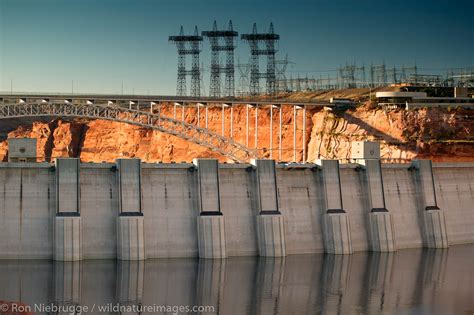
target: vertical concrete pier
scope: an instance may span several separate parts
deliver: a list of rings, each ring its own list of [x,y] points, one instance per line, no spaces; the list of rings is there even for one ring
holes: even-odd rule
[[[58,158],[56,161],[56,210],[54,234],[54,259],[60,261],[75,261],[82,260],[82,226],[80,214],[80,197],[79,174],[80,160],[73,158]]]
[[[341,186],[338,160],[319,160],[318,163],[322,169],[322,179],[324,194],[325,212],[323,215],[323,228],[325,252],[332,254],[352,254],[352,246],[350,230],[350,222],[349,217],[343,207]]]
[[[144,235],[144,219],[142,209],[141,182],[141,159],[118,159],[116,165],[118,173],[117,178],[119,205],[119,216],[117,220],[117,258],[120,260],[144,260],[146,257]]]
[[[226,252],[225,228],[224,219],[220,206],[219,174],[218,165],[218,161],[214,159],[194,159],[193,162],[197,167],[198,181],[198,201],[199,215],[197,219],[198,244],[199,250],[199,257],[204,258],[226,258]]]
[[[448,241],[444,211],[437,206],[436,194],[432,169],[432,162],[429,160],[414,160],[412,164],[415,170],[415,182],[418,198],[418,203],[423,219],[423,235],[424,247],[431,248],[448,248]]]
[[[396,251],[394,230],[392,214],[386,209],[382,175],[380,160],[369,159],[363,161],[365,165],[366,185],[368,197],[369,207],[370,247],[372,251],[381,252],[391,252]]]
[[[283,222],[283,218],[279,209],[278,202],[276,176],[275,160],[252,160],[252,164],[256,166],[256,170],[254,174],[257,214],[257,231],[259,252],[260,256],[277,257],[286,256],[285,238]]]
[[[353,159],[358,163],[365,166],[363,177],[363,186],[366,190],[367,198],[367,204],[369,213],[368,217],[369,221],[370,235],[370,250],[378,252],[391,252],[396,250],[393,220],[391,213],[386,208],[383,182],[380,158],[380,144],[375,142],[353,142],[351,153]]]

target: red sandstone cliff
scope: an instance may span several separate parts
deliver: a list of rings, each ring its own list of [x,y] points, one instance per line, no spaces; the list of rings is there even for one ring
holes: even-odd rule
[[[437,162],[444,161],[474,161],[474,110],[456,110],[424,109],[408,111],[400,110],[387,112],[366,105],[345,111],[328,111],[321,109],[312,109],[307,111],[306,145],[308,162],[320,158],[349,158],[351,142],[359,140],[381,140],[382,157],[394,162],[409,160],[415,158],[430,158]],[[38,156],[40,160],[49,160],[59,157],[80,157],[83,162],[110,162],[119,157],[137,157],[147,162],[176,162],[189,161],[197,157],[218,158],[222,163],[228,159],[206,148],[174,136],[140,127],[116,122],[98,120],[94,121],[76,120],[68,122],[57,119],[47,123],[36,122],[29,126],[21,126],[9,133],[9,137],[33,137],[38,139]],[[293,109],[283,105],[283,161],[293,161]],[[259,109],[259,147],[266,157],[270,157],[269,147],[270,133],[268,109]],[[246,141],[245,130],[246,126],[245,107],[240,105],[234,109],[233,138],[244,145]],[[209,108],[209,128],[221,134],[221,107]],[[302,111],[298,111],[296,140],[298,149],[295,155],[299,162],[302,157],[303,134],[302,129]],[[273,158],[278,159],[278,109],[275,109],[273,120],[273,137],[274,149]],[[249,147],[254,148],[254,110],[250,109]],[[190,108],[185,111],[186,122],[197,124],[197,109]],[[334,95],[342,97],[358,95],[362,98],[368,96],[369,91],[346,91],[344,95]],[[0,145],[0,160],[6,161],[7,156],[7,144],[4,140]],[[230,110],[225,114],[225,135],[230,136]],[[173,117],[172,105],[161,109],[164,115]],[[329,96],[315,93],[307,98],[316,99]],[[204,127],[204,112],[202,108],[200,126]],[[176,116],[181,117],[182,113],[179,108]]]
[[[323,158],[350,158],[351,142],[359,140],[375,140],[382,141],[381,148],[382,157],[395,162],[418,158],[429,158],[436,162],[463,161],[474,161],[474,111],[464,110],[451,111],[436,109],[424,109],[409,111],[402,110],[386,112],[382,110],[370,109],[365,106],[339,114],[324,112],[319,112],[312,116],[314,126],[309,144],[309,159]]]

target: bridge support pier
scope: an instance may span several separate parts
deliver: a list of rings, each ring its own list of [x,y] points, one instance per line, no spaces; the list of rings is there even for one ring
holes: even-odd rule
[[[339,160],[321,160],[317,162],[322,168],[322,179],[325,196],[325,212],[323,215],[323,231],[325,252],[332,254],[352,254],[352,247],[349,216],[343,208],[341,185],[340,181],[339,164]]]
[[[146,259],[144,234],[144,218],[142,210],[141,181],[141,159],[118,159],[116,163],[118,172],[117,177],[119,201],[119,216],[117,219],[117,258],[120,260],[142,260]]]
[[[418,202],[419,208],[422,214],[423,222],[424,247],[431,248],[448,248],[448,241],[444,211],[437,206],[436,194],[432,169],[432,164],[431,160],[414,160],[412,164],[415,169],[415,184],[417,188]]]
[[[193,162],[197,168],[198,180],[198,201],[199,215],[197,220],[198,245],[200,258],[226,258],[226,250],[225,227],[224,217],[221,211],[220,206],[219,174],[218,167],[218,161],[214,159],[194,159]]]
[[[368,201],[369,213],[370,243],[370,250],[377,252],[392,252],[396,250],[394,230],[392,214],[386,209],[384,191],[380,159],[366,159],[361,160],[361,164],[365,165],[364,187],[366,188]]]
[[[82,251],[82,226],[80,214],[79,168],[80,164],[79,159],[69,158],[58,158],[56,161],[56,212],[54,232],[54,259],[58,261],[75,261],[82,260],[83,256]]]
[[[279,210],[277,194],[276,172],[274,160],[252,160],[252,164],[257,167],[254,173],[255,190],[256,194],[255,200],[257,211],[257,230],[259,255],[266,257],[279,257],[286,256],[286,252],[284,228],[283,216]]]

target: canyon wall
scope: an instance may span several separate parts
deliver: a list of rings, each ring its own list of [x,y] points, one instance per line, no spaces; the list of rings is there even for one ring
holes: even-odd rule
[[[361,140],[375,140],[381,142],[382,157],[388,162],[404,162],[416,158],[429,158],[437,162],[461,162],[474,161],[474,110],[458,110],[431,109],[384,111],[366,104],[353,109],[329,111],[322,108],[308,108],[306,112],[306,140],[303,144],[303,110],[297,110],[296,123],[296,161],[302,161],[304,144],[306,146],[307,160],[311,162],[320,158],[349,159],[351,142]],[[231,162],[226,158],[211,150],[172,135],[122,123],[100,120],[90,121],[79,119],[68,121],[56,119],[46,122],[37,121],[30,124],[20,125],[8,134],[8,138],[29,137],[38,139],[38,161],[50,161],[57,157],[80,157],[83,162],[111,162],[120,157],[136,157],[148,162],[188,162],[195,158],[217,158],[221,162]],[[270,130],[270,110],[261,108],[258,112],[258,147],[262,153],[263,157],[270,158],[270,133],[273,133],[273,158],[278,160],[279,109],[274,109],[273,130]],[[293,138],[293,109],[289,106],[282,106],[282,161],[294,161]],[[238,142],[246,145],[246,106],[236,106],[233,111],[233,138]],[[208,113],[209,128],[220,135],[222,131],[221,119],[222,113],[221,107],[210,107]],[[176,118],[185,117],[186,122],[197,125],[197,108],[188,108],[183,112],[180,106],[176,111]],[[255,108],[249,109],[249,132],[248,147],[255,148]],[[0,143],[0,161],[7,161],[8,147],[5,140]],[[230,136],[230,108],[225,111],[225,136]],[[161,107],[162,114],[174,118],[173,105]],[[204,115],[205,110],[200,108],[200,126],[205,127]]]

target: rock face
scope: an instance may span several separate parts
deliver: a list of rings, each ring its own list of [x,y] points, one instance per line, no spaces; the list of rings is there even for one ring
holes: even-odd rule
[[[296,137],[297,151],[293,150],[293,129],[294,113],[292,107],[282,106],[282,161],[301,161],[303,156],[303,145],[306,146],[307,160],[311,162],[323,158],[349,159],[352,141],[367,140],[381,141],[382,158],[389,162],[402,162],[417,158],[429,158],[437,162],[462,161],[474,161],[474,110],[456,110],[424,109],[409,111],[402,110],[387,112],[364,105],[347,111],[327,111],[319,108],[306,110],[306,143],[303,144],[303,110],[296,111]],[[8,134],[8,138],[29,137],[38,138],[38,161],[49,161],[57,157],[80,157],[83,162],[111,162],[120,157],[136,157],[148,162],[190,162],[194,158],[216,158],[223,162],[230,162],[227,158],[207,148],[169,134],[123,123],[99,120],[91,121],[80,120],[66,121],[58,119],[45,123],[36,121],[31,125],[20,126]],[[258,148],[265,158],[270,158],[270,134],[273,134],[273,158],[279,160],[279,108],[273,108],[273,129],[270,130],[270,108],[258,108]],[[233,111],[233,138],[238,142],[245,145],[247,141],[246,132],[246,106],[236,106]],[[208,128],[219,134],[222,133],[221,117],[223,112],[220,106],[208,110]],[[248,148],[255,148],[255,108],[249,108],[249,129]],[[183,113],[179,107],[176,111],[176,118],[185,117],[186,122],[197,125],[197,112],[195,108],[188,108]],[[229,138],[231,116],[230,109],[225,109],[224,134]],[[8,149],[5,140],[0,145],[0,160],[6,161]],[[166,116],[174,117],[174,106],[162,106],[161,113]],[[205,110],[201,107],[199,127],[205,127]]]
[[[37,156],[39,161],[49,160],[51,157],[51,153],[54,145],[53,140],[53,133],[57,126],[59,121],[52,121],[48,123],[35,122],[30,126],[20,126],[15,130],[8,134],[8,138],[37,138]],[[0,145],[0,160],[6,161],[8,149],[6,141],[3,141]]]
[[[381,157],[389,162],[403,162],[413,159],[431,159],[436,162],[465,161],[474,161],[474,110],[462,110],[450,111],[438,109],[423,109],[411,111],[400,110],[387,112],[382,110],[369,109],[366,105],[343,113],[321,112],[315,113],[312,117],[314,127],[311,133],[311,139],[309,143],[309,160],[321,158],[330,158],[349,159],[352,141],[368,140],[381,141]]]

